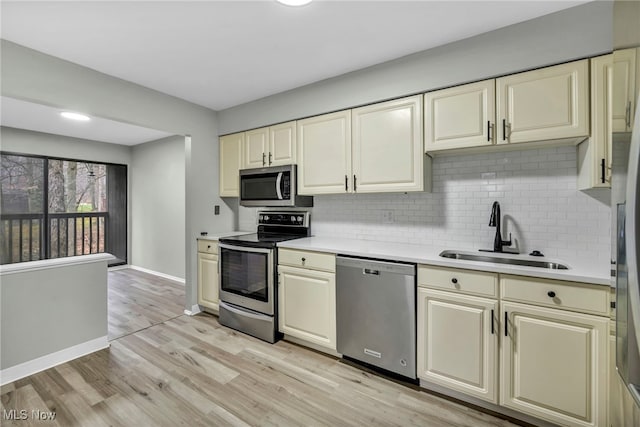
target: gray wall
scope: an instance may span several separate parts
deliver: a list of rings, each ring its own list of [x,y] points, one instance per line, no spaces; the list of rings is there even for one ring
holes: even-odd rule
[[[612,4],[608,2],[593,2],[545,16],[392,61],[221,111],[218,116],[220,134],[225,134],[356,106],[463,83],[600,54],[612,50]]]
[[[132,250],[130,264],[181,278],[185,277],[185,142],[185,136],[172,136],[132,147],[132,189],[130,201],[132,211],[131,234]]]
[[[107,336],[107,260],[95,262],[61,266],[39,270],[9,274],[3,273],[1,277],[0,298],[1,309],[0,316],[1,347],[0,352],[0,368],[5,369],[71,347],[99,338]]]
[[[5,151],[37,155],[76,159],[100,162],[130,165],[131,159],[131,150],[129,146],[120,145],[44,133],[6,127],[0,127],[0,150]]]
[[[196,263],[197,248],[195,239],[201,231],[224,231],[233,228],[234,213],[218,196],[218,152],[217,137],[218,133],[216,113],[211,110],[165,94],[27,48],[2,39],[0,47],[2,84],[1,93],[5,96],[60,108],[66,108],[109,119],[165,131],[174,134],[191,135],[191,142],[185,146],[186,178],[186,230],[185,235],[186,261],[186,307],[190,309],[197,302]],[[213,208],[215,204],[221,205],[221,215],[213,216]]]

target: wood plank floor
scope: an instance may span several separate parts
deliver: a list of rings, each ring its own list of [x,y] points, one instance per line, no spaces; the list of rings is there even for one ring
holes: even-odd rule
[[[183,314],[185,303],[185,288],[183,284],[143,272],[131,269],[109,270],[108,277],[108,335],[109,341],[160,323]]]
[[[32,425],[63,426],[293,426],[467,426],[471,427],[512,426],[509,422],[364,371],[336,359],[284,341],[272,345],[219,325],[216,317],[206,314],[191,317],[180,315],[113,340],[109,348],[3,386],[0,397],[0,411],[27,410],[30,417],[22,421],[3,420],[1,425],[26,427]],[[38,422],[31,418],[31,410],[55,411],[55,420]],[[151,284],[150,293],[156,297],[155,290]]]

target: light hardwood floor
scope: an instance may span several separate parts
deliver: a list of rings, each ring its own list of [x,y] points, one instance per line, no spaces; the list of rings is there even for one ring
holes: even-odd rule
[[[109,341],[160,323],[183,314],[185,303],[185,288],[183,284],[143,272],[131,269],[111,270],[108,275],[108,335]]]
[[[112,341],[108,348],[1,387],[1,410],[56,411],[56,420],[37,423],[30,419],[23,421],[3,421],[2,425],[92,426],[325,426],[462,426],[477,427],[514,425],[508,422],[409,386],[402,385],[344,363],[339,360],[284,341],[271,345],[219,325],[216,317],[208,314],[171,316],[172,308],[165,308],[169,319]],[[157,299],[156,279],[145,281],[149,287],[150,299],[162,305],[162,298]],[[135,305],[128,304],[124,312],[135,311]],[[126,271],[122,275],[138,276],[137,272]]]

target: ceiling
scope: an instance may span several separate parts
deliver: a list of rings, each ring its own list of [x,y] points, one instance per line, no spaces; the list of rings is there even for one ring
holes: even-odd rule
[[[393,59],[584,3],[580,1],[317,1],[300,8],[284,6],[272,0],[254,1],[75,1],[65,2],[1,1],[1,38],[216,110],[223,109]]]
[[[0,124],[4,126],[78,138],[124,145],[134,145],[160,139],[171,135],[169,133],[97,117],[91,117],[91,121],[83,122],[65,119],[60,116],[62,109],[5,97],[0,97],[0,103],[1,107]]]

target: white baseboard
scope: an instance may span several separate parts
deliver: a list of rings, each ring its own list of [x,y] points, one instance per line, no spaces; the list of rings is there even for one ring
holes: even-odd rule
[[[184,285],[186,282],[185,278],[181,278],[152,270],[137,266],[133,265],[129,265],[129,268],[139,271],[154,275],[174,281],[178,282]]]
[[[186,309],[184,310],[184,314],[191,316],[195,315],[201,312],[203,312],[198,304],[192,306],[191,310]]]
[[[121,265],[110,267],[108,267],[108,271],[115,271],[127,269],[131,268],[129,264],[123,264],[125,265]]]
[[[67,362],[105,348],[109,347],[108,336],[101,337],[70,347],[61,350],[17,365],[4,369],[0,371],[0,385],[4,385],[28,376]]]

